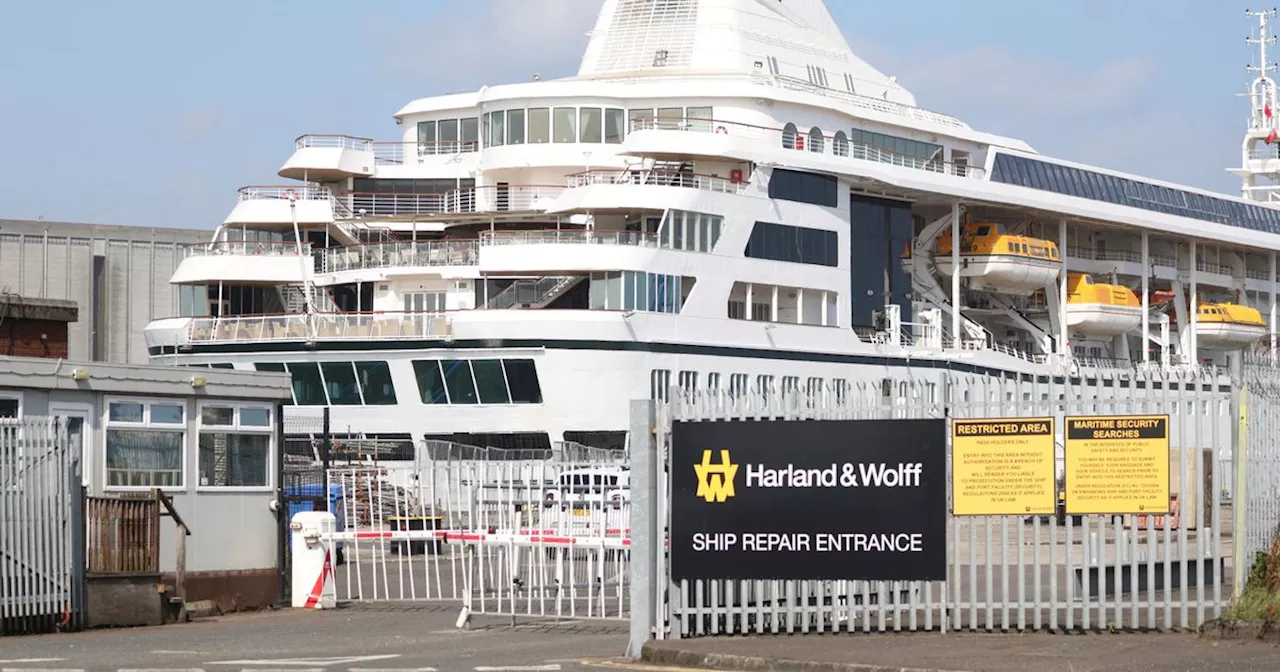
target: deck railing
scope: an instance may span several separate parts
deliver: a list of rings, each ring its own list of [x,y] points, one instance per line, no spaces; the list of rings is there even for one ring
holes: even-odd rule
[[[188,328],[188,342],[193,344],[212,343],[347,340],[376,340],[399,339],[440,340],[449,337],[449,323],[444,312],[365,312],[361,313],[323,313],[192,318]]]
[[[320,273],[328,273],[381,268],[459,266],[470,266],[478,264],[478,242],[473,240],[462,241],[391,242],[329,249],[318,252]]]
[[[743,193],[748,185],[743,182],[736,182],[727,178],[676,171],[662,170],[592,170],[568,176],[568,187],[573,188],[595,185],[636,185],[673,187],[695,189],[723,193]]]
[[[331,197],[330,191],[326,187],[308,186],[259,185],[241,187],[238,191],[238,201],[265,200],[330,201]]]
[[[656,234],[626,231],[572,230],[542,230],[538,231],[480,231],[480,246],[563,244],[614,245],[649,247],[659,247],[659,240]]]
[[[295,149],[314,148],[332,148],[362,151],[372,151],[374,143],[373,139],[337,134],[307,134],[298,137],[295,141]]]
[[[183,250],[183,257],[224,256],[297,256],[299,244],[291,241],[236,241],[232,240],[207,243],[184,245]],[[306,242],[301,244],[302,255],[311,255],[311,243]]]

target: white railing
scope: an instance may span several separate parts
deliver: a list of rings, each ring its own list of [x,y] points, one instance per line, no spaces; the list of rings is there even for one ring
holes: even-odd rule
[[[318,340],[375,340],[398,339],[441,340],[449,338],[449,323],[445,313],[407,312],[381,312],[377,313],[324,313],[254,316],[234,316],[193,318],[188,328],[188,343],[247,343]]]
[[[744,193],[748,184],[744,182],[735,182],[727,178],[664,170],[631,170],[627,171],[602,170],[584,172],[568,176],[569,188],[576,188],[594,185],[630,185],[663,186],[696,189],[722,193]]]
[[[372,139],[336,134],[307,134],[297,138],[295,142],[296,149],[313,148],[332,148],[362,151],[372,151],[374,142]]]
[[[187,245],[183,247],[183,257],[224,256],[297,256],[299,252],[297,243],[290,241],[237,241],[233,240]],[[301,254],[306,255],[311,255],[311,243],[307,242],[301,244]]]
[[[545,211],[566,188],[561,186],[527,185],[511,185],[505,186],[487,185],[479,187],[454,190],[443,193],[386,193],[346,192],[338,199],[344,209],[354,217],[366,216],[375,217],[432,214],[456,214],[502,212]]]
[[[245,186],[238,189],[238,201],[279,199],[280,200],[329,201],[331,196],[330,192],[326,187],[306,186]]]
[[[1100,261],[1111,261],[1141,263],[1141,253],[1128,250],[1096,250],[1091,248],[1076,246],[1069,246],[1067,256],[1082,259]]]
[[[1231,266],[1216,263],[1201,261],[1196,262],[1196,269],[1200,272],[1232,276],[1234,274]]]
[[[448,156],[465,153],[472,153],[480,151],[480,142],[474,141],[404,142],[400,141],[376,141],[371,144],[376,165],[402,165],[409,162],[416,162],[427,156]]]
[[[744,138],[790,150],[887,164],[967,178],[985,179],[985,170],[977,166],[896,153],[877,146],[849,139],[846,134],[811,136],[808,131],[798,129],[794,131],[722,120],[687,118],[682,120],[670,119],[644,119],[631,122],[632,131],[650,130],[715,134],[736,138]]]
[[[544,231],[480,231],[480,246],[544,244],[568,244],[613,245],[648,247],[659,247],[659,240],[656,234],[626,231],[572,230],[548,230]]]
[[[327,273],[382,268],[460,266],[472,266],[478,264],[478,242],[473,241],[433,241],[384,243],[323,250],[317,253],[320,272]]]
[[[1266,270],[1246,269],[1246,278],[1260,280],[1264,280],[1268,281],[1272,279],[1270,271]]]

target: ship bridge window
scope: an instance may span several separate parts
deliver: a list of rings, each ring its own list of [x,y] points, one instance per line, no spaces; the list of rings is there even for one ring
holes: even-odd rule
[[[417,126],[418,146],[418,155],[451,154],[477,151],[479,147],[480,133],[479,117],[468,117],[418,122]]]
[[[755,223],[744,253],[749,258],[819,265],[834,267],[838,265],[838,235],[836,231],[800,227],[759,221]]]
[[[509,145],[517,145],[524,144],[526,128],[525,125],[525,110],[521,109],[506,110],[506,143]]]
[[[542,397],[533,359],[479,359],[474,360],[414,360],[412,364],[422,403],[431,405],[452,404],[542,404]]]
[[[769,198],[786,200],[829,207],[839,207],[838,181],[835,177],[806,172],[775,168],[770,177],[768,187]]]
[[[287,368],[293,379],[292,384],[295,404],[303,406],[312,405],[322,406],[328,403],[318,364],[311,362],[294,362],[287,364]]]
[[[556,107],[553,113],[553,139],[555,143],[576,143],[578,138],[577,129],[577,109],[572,107]]]
[[[1136,180],[1014,155],[996,152],[990,179],[996,182],[1056,193],[1144,210],[1266,232],[1280,235],[1280,209],[1151,184]]]
[[[659,237],[661,245],[666,248],[701,252],[711,252],[718,241],[723,224],[723,217],[709,214],[676,210],[667,210],[659,227]]]
[[[397,399],[388,363],[384,361],[361,361],[354,364],[363,399],[365,405],[397,405]]]
[[[601,108],[585,107],[579,109],[579,114],[580,142],[596,144],[603,142],[603,121]]]
[[[357,384],[353,366],[351,362],[322,362],[320,366],[328,396],[330,405],[362,405],[362,400],[359,388]]]
[[[551,138],[550,131],[550,110],[547,108],[531,108],[527,110],[527,118],[528,140],[529,144],[544,144],[549,143]]]

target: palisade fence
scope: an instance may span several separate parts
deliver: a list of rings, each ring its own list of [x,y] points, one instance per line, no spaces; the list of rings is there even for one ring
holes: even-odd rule
[[[1215,373],[1150,371],[1132,377],[1064,378],[1013,376],[1002,378],[945,372],[908,379],[888,379],[815,394],[760,392],[744,395],[670,392],[669,400],[633,407],[633,435],[650,425],[654,458],[633,457],[632,542],[633,581],[648,583],[636,594],[647,595],[651,605],[633,604],[633,624],[633,644],[643,631],[674,638],[722,634],[910,630],[1142,629],[1191,628],[1220,615],[1231,602],[1238,565],[1233,501],[1221,496],[1232,475],[1220,459],[1233,453],[1240,432],[1231,376]],[[649,520],[671,526],[671,470],[689,468],[669,462],[672,421],[1055,417],[1057,472],[1062,479],[1064,415],[1169,415],[1171,493],[1179,500],[1171,516],[1091,515],[1059,519],[1055,516],[951,516],[950,448],[947,459],[947,580],[934,582],[669,580],[668,555],[641,531],[648,527],[656,539],[667,540]],[[1263,548],[1280,513],[1274,494],[1280,482],[1280,384],[1269,382],[1256,392],[1250,409],[1275,426],[1250,431],[1250,478],[1247,548]],[[795,516],[857,516],[858,511],[796,511]],[[651,469],[657,498],[643,496],[644,469]],[[1256,459],[1251,448],[1266,443],[1267,458]],[[849,451],[856,454],[859,437],[849,436]]]
[[[85,566],[84,496],[81,484],[79,441],[69,441],[65,418],[28,417],[23,419],[0,419],[0,635],[50,632],[84,627],[83,585]]]
[[[1280,525],[1280,372],[1271,358],[1265,354],[1255,358],[1247,359],[1243,366],[1238,408],[1239,432],[1246,459],[1237,464],[1239,488],[1235,494],[1235,500],[1243,504],[1235,519],[1245,530],[1241,554],[1241,571],[1237,573],[1237,581],[1242,583],[1258,555],[1267,552]]]

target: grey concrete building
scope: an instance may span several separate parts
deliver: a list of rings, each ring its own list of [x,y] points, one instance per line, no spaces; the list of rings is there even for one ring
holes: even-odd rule
[[[167,281],[183,257],[183,246],[207,242],[212,238],[215,229],[186,229],[152,228],[43,221],[0,219],[0,295],[6,292],[24,297],[64,299],[78,303],[80,320],[69,325],[70,358],[75,360],[143,364],[149,362],[142,329],[153,319],[178,315],[178,295]]]

